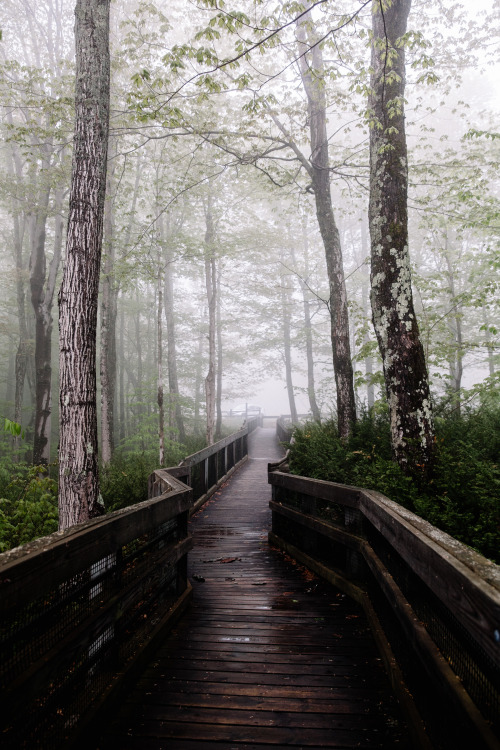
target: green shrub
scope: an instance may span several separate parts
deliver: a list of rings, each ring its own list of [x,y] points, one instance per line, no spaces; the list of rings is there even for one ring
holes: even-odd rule
[[[147,499],[148,483],[148,478],[154,470],[159,468],[158,449],[143,451],[118,451],[109,466],[103,467],[100,474],[100,481],[101,495],[107,512],[132,505]],[[165,447],[165,466],[176,466],[186,455],[199,450],[205,446],[205,441],[198,447],[199,440],[192,437],[185,441],[188,445],[172,442],[168,442]]]
[[[11,458],[4,458],[0,464],[0,552],[56,531],[58,527],[57,481],[50,474],[58,475],[56,465],[36,467],[23,463],[14,462]],[[150,441],[154,448],[137,450],[131,449],[132,441],[127,445],[128,450],[123,448],[117,452],[109,466],[101,467],[100,474],[101,495],[107,512],[147,500],[148,476],[159,467],[157,437]],[[165,451],[165,466],[176,466],[186,456],[201,450],[206,444],[202,437],[189,436],[184,445],[166,440]],[[147,442],[144,434],[135,437],[136,443]]]
[[[49,469],[44,466],[29,466],[25,464],[13,464],[5,461],[0,467],[0,551],[4,551],[56,531],[58,527],[57,483],[49,474]]]
[[[35,467],[15,462],[6,457],[0,464],[0,552],[56,531],[58,527],[57,481],[50,476],[50,472],[56,474],[56,467]],[[101,468],[100,475],[101,495],[107,512],[147,500],[148,477],[159,465],[157,448],[148,450],[123,450],[116,453],[110,465]],[[203,438],[189,437],[184,445],[167,441],[165,461],[165,466],[176,466],[184,457],[205,447]]]
[[[415,512],[435,525],[495,561],[500,562],[500,408],[438,419],[437,434],[436,461],[432,479],[427,485],[418,487],[412,479],[404,474],[391,457],[389,423],[386,415],[363,416],[347,444],[340,441],[335,425],[329,422],[323,425],[309,424],[296,430],[290,456],[291,471],[296,474],[377,490]]]
[[[146,452],[116,453],[109,466],[101,469],[100,478],[100,489],[105,508],[108,512],[146,500],[147,496],[148,478],[152,471],[158,467],[158,454],[156,450]]]

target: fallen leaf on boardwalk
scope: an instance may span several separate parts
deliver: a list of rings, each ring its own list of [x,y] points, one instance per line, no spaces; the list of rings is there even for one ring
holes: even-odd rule
[[[239,561],[242,559],[238,557],[234,557],[232,558],[223,558],[219,560],[218,561],[218,562],[223,563],[231,563],[235,561]]]
[[[205,582],[206,579],[202,576],[195,574],[192,575],[193,580],[200,582]]]
[[[258,586],[264,586],[268,584],[265,582],[252,582],[251,585]]]

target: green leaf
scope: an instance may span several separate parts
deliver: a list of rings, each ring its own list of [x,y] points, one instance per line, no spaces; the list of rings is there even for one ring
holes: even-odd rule
[[[9,419],[5,417],[4,422],[4,432],[8,433],[16,437],[20,436],[23,440],[25,437],[25,433],[20,424]]]

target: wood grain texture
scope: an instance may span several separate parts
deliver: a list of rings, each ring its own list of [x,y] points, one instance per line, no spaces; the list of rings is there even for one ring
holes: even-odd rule
[[[115,748],[186,750],[302,747],[306,748],[407,747],[407,732],[394,701],[363,612],[357,604],[268,545],[270,488],[267,484],[267,461],[280,457],[272,429],[259,429],[250,437],[250,458],[190,522],[195,545],[190,555],[190,574],[194,589],[193,606],[156,655],[117,716],[97,745],[100,750]]]

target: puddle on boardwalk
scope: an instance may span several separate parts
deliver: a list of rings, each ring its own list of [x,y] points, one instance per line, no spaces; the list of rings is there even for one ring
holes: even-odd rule
[[[293,609],[300,609],[301,607],[299,600],[285,595],[281,595],[275,599],[271,606],[272,609],[284,610]]]
[[[228,536],[241,536],[243,532],[233,527],[212,526],[214,527],[199,529],[194,529],[194,536],[197,538],[204,538],[211,537],[209,538]]]
[[[251,641],[251,637],[242,637],[234,636],[228,637],[230,636],[225,636],[220,639],[221,642],[243,642],[248,643]]]
[[[217,527],[206,528],[192,531],[196,546],[203,548],[214,547],[218,546],[219,542],[222,537],[240,537],[244,534],[236,529],[228,527],[221,527],[217,526]]]

